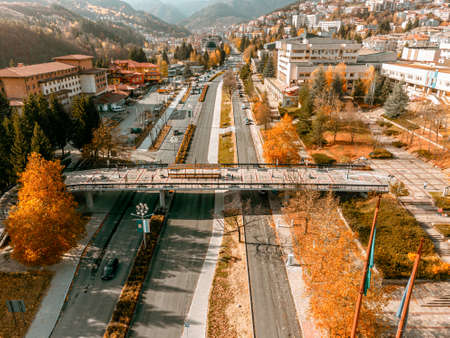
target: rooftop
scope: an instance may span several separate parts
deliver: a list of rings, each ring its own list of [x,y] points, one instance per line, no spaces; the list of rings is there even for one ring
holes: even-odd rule
[[[49,63],[44,63],[32,65],[24,66],[12,67],[0,69],[0,77],[11,78],[16,78],[27,77],[59,71],[76,69],[76,67],[68,64],[57,62],[47,62]]]
[[[54,57],[53,60],[57,61],[58,60],[70,60],[79,61],[93,59],[93,56],[77,54],[73,54],[71,55],[67,55],[58,57]]]
[[[391,65],[395,66],[406,67],[415,69],[419,69],[433,71],[438,71],[438,72],[450,74],[450,67],[440,66],[422,64],[412,63],[388,63]]]

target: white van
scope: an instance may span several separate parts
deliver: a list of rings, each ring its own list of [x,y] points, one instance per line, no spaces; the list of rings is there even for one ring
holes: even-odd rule
[[[111,109],[113,112],[120,112],[125,111],[125,108],[121,106],[112,106]]]

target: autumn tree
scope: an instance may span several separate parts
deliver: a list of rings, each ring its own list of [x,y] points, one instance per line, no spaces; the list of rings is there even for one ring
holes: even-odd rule
[[[237,84],[235,78],[235,77],[232,71],[229,70],[225,72],[223,79],[223,87],[230,97],[231,99],[232,92],[237,88]]]
[[[268,126],[271,121],[271,112],[269,106],[264,102],[259,101],[255,103],[254,107],[254,111],[256,120],[259,125],[263,125],[265,130],[267,130]]]
[[[126,149],[123,145],[124,143],[116,132],[117,122],[111,120],[105,119],[98,128],[94,130],[93,134],[93,138],[91,143],[83,147],[83,155],[86,157],[90,157],[96,160],[100,156],[109,159],[115,153],[121,153],[125,155]]]
[[[73,197],[67,190],[62,175],[62,167],[59,161],[47,161],[38,154],[33,153],[29,156],[26,169],[20,176],[21,187],[18,194],[18,204],[11,211],[6,222],[7,231],[11,239],[11,245],[13,249],[12,257],[24,265],[35,266],[50,265],[57,263],[65,252],[76,246],[77,242],[85,234],[84,223],[76,209],[77,205]]]
[[[317,326],[327,332],[329,337],[347,337],[350,333],[354,310],[355,301],[359,292],[359,288],[362,266],[361,262],[363,258],[357,246],[355,237],[351,230],[345,226],[338,212],[338,203],[331,193],[322,197],[318,193],[299,191],[292,196],[283,209],[287,221],[292,223],[294,253],[303,267],[303,276],[310,298],[310,309]],[[368,337],[380,336],[382,329],[383,308],[387,302],[387,298],[382,289],[382,277],[376,272],[372,277],[371,285],[365,298],[362,307],[358,330],[361,335]]]
[[[298,140],[295,127],[292,122],[292,118],[287,113],[281,120],[281,121],[275,124],[273,128],[268,130],[266,133],[265,141],[263,147],[264,158],[269,163],[298,163],[300,160]]]

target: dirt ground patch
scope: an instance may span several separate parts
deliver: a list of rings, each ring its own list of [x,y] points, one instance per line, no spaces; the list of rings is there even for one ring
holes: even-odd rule
[[[314,150],[315,153],[323,153],[335,159],[339,163],[343,163],[353,161],[361,157],[365,157],[368,158],[369,153],[373,151],[373,140],[371,136],[366,134],[358,134],[354,136],[353,145],[351,142],[351,135],[347,132],[338,132],[335,143],[332,142],[334,137],[331,133],[327,132],[323,134],[328,143],[329,144],[321,149]]]
[[[249,290],[248,285],[248,278],[246,260],[245,244],[239,242],[235,221],[231,217],[225,219],[224,232],[222,244],[209,301],[208,324],[208,337],[213,338],[224,337],[222,338],[239,337],[253,337]],[[241,227],[241,234],[243,237],[243,230]],[[242,219],[240,216],[240,221],[242,225]]]
[[[24,337],[28,328],[31,324],[43,298],[50,284],[53,273],[48,271],[31,271],[27,272],[14,273],[4,272],[0,272],[0,337]],[[9,313],[5,304],[7,300],[23,300],[25,304],[26,310],[22,318],[21,314],[15,314],[17,327],[14,324],[13,316]]]
[[[224,88],[222,93],[221,114],[220,128],[225,128],[231,126],[232,124],[231,111],[232,105],[230,97],[228,93]]]
[[[223,134],[219,136],[219,150],[218,155],[219,159],[219,163],[234,163],[235,161],[235,150],[234,137],[234,133],[230,132]]]

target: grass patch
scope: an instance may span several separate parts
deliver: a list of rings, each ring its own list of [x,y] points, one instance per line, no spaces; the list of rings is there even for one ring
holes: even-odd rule
[[[443,209],[450,209],[450,197],[446,196],[442,196],[442,193],[440,192],[430,192],[430,196],[431,195],[435,205],[436,205],[436,207]]]
[[[221,113],[220,128],[225,128],[231,126],[231,120],[232,122],[231,115],[231,104],[232,106],[231,100],[229,94],[226,90],[223,89],[222,92]]]
[[[235,154],[234,135],[232,132],[228,132],[223,134],[219,136],[219,151],[218,153],[219,163],[234,163],[235,161]]]
[[[434,158],[434,154],[429,151],[424,149],[420,149],[413,152],[418,155],[418,156],[423,158],[427,160],[430,160]]]
[[[53,274],[48,271],[31,271],[27,272],[15,273],[0,272],[0,337],[23,337],[31,324],[43,298],[50,284]],[[14,325],[12,314],[8,313],[6,305],[6,300],[23,300],[27,311],[23,314],[24,322],[23,323],[21,314],[16,314],[17,328]]]
[[[122,289],[121,294],[113,312],[112,317],[106,329],[104,337],[126,337],[143,285],[146,276],[150,267],[152,257],[164,220],[164,215],[155,215],[151,217],[150,225],[151,233],[147,237],[147,249],[142,245],[139,249],[135,259],[131,270],[126,282]]]
[[[155,152],[153,151],[158,151],[164,140],[170,131],[172,127],[169,125],[165,125],[163,129],[160,132],[155,142],[149,149],[149,151]]]
[[[449,238],[450,236],[450,224],[435,224],[434,227],[443,235],[447,238]]]
[[[336,159],[333,158],[325,154],[321,153],[315,153],[311,155],[311,156],[316,164],[323,165],[330,165],[336,163]]]
[[[407,117],[403,116],[402,116],[395,118],[389,118],[388,116],[384,115],[383,116],[383,117],[404,127],[408,129],[409,130],[416,130],[420,128],[419,126],[407,120]]]
[[[418,277],[428,279],[441,280],[449,277],[449,266],[441,261],[437,256],[432,242],[413,216],[406,211],[393,197],[383,196],[378,217],[375,250],[375,262],[377,267],[383,274],[385,278],[409,278],[411,271],[415,253],[422,237],[424,238],[423,255],[419,268]],[[351,227],[358,235],[363,245],[367,246],[374,211],[376,203],[376,198],[365,199],[356,197],[352,197],[341,202],[342,210]]]
[[[369,154],[370,158],[377,159],[391,159],[394,157],[393,154],[384,148],[376,148]]]
[[[394,141],[393,143],[392,141],[392,146],[396,147],[397,148],[403,148],[407,146],[406,144],[400,141]]]

